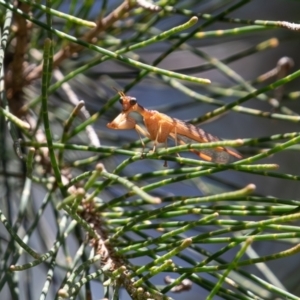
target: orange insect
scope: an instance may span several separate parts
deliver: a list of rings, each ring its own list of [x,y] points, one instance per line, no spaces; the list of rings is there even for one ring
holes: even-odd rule
[[[153,152],[155,150],[158,143],[166,143],[169,136],[174,139],[175,143],[186,144],[195,141],[201,143],[220,141],[220,139],[191,124],[159,112],[155,110],[149,110],[140,105],[134,97],[127,96],[122,92],[118,92],[121,98],[120,100],[123,110],[113,121],[107,124],[108,128],[120,130],[127,129],[135,129],[138,133],[143,135],[154,141]],[[221,147],[211,148],[200,150],[189,150],[204,160],[219,163],[225,163],[229,162],[232,156],[239,159],[242,158],[240,154],[233,150],[226,147]],[[139,126],[133,118],[129,117],[130,112],[138,112],[143,118],[144,124],[148,131],[147,132]]]

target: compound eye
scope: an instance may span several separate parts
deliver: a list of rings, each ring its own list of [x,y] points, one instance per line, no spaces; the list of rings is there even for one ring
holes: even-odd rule
[[[132,97],[130,100],[130,106],[133,106],[137,103],[136,98]]]
[[[122,97],[119,101],[121,105],[123,104],[123,100]]]

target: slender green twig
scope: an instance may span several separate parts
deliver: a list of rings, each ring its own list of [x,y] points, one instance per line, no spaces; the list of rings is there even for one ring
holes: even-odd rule
[[[48,103],[47,105],[48,97],[48,85],[50,81],[51,72],[49,75],[49,69],[51,69],[50,64],[51,66],[51,50],[52,44],[51,40],[47,39],[46,38],[44,46],[44,62],[43,69],[42,92],[42,114],[45,131],[47,142],[47,146],[49,150],[49,154],[51,162],[54,172],[57,184],[62,191],[63,187],[60,171],[57,162],[53,146],[52,135],[50,127],[50,123],[48,115]]]
[[[146,70],[150,72],[158,73],[164,75],[165,75],[179,79],[202,84],[209,84],[210,80],[206,79],[198,78],[177,73],[141,63],[121,55],[95,45],[91,44],[60,31],[53,28],[50,28],[43,23],[30,16],[26,14],[22,11],[5,2],[2,0],[0,0],[0,4],[15,12],[34,23],[43,28],[63,39],[70,41],[89,49],[100,53],[108,56],[108,57],[116,59],[121,61],[132,66]]]
[[[81,19],[74,16],[69,15],[71,14],[66,14],[62,12],[48,7],[41,4],[35,3],[31,1],[27,0],[21,0],[21,2],[28,4],[31,6],[40,10],[43,12],[47,13],[52,15],[66,20],[74,24],[81,25],[81,26],[92,27],[90,28],[96,27],[96,24],[93,22]]]
[[[226,279],[226,278],[233,269],[236,268],[236,265],[239,260],[245,252],[252,242],[252,239],[250,238],[246,240],[246,241],[240,250],[236,255],[235,257],[229,265],[228,267],[223,274],[209,294],[206,299],[209,300],[213,299],[213,298],[217,293],[223,283]]]
[[[183,30],[185,30],[194,25],[198,20],[192,17],[189,21],[183,24],[166,31],[153,38],[147,40],[133,45],[116,50],[115,54],[121,54],[144,47],[148,46],[152,44],[165,39],[172,35],[177,33]],[[107,55],[103,56],[101,55],[93,59],[89,62],[80,67],[76,70],[69,73],[61,80],[51,86],[47,92],[52,93],[60,87],[64,83],[68,81],[77,75],[84,72],[92,67],[101,63],[107,60],[112,57]],[[41,100],[39,97],[26,106],[22,109],[27,110],[31,106],[32,106]],[[118,98],[114,97],[104,106],[110,107]],[[94,115],[87,121],[92,122],[97,119],[97,114]]]
[[[28,253],[33,257],[35,258],[39,258],[40,256],[40,254],[39,254],[32,249],[25,243],[23,242],[11,227],[7,221],[7,220],[2,211],[0,211],[0,217],[1,223],[2,223],[13,238],[15,242],[16,242]]]

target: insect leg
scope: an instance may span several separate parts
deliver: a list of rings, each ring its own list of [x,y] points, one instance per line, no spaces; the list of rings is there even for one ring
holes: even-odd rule
[[[166,150],[168,147],[167,142],[167,138],[164,143],[165,147]],[[165,167],[168,167],[167,161],[165,159],[164,164],[163,166]]]
[[[148,132],[147,132],[137,124],[135,125],[135,129],[137,133],[139,136],[143,149],[142,148],[142,153],[141,158],[145,157],[144,156],[144,153],[145,145],[142,139],[141,135],[143,135],[149,138],[150,138],[150,136]]]
[[[154,151],[157,144],[159,140],[163,140],[165,148],[166,149],[168,148],[167,141],[168,134],[167,136],[166,134],[166,130],[169,130],[166,128],[164,128],[165,131],[163,131],[163,123],[164,124],[163,122],[159,122],[159,129],[157,133],[156,139],[155,139],[153,151]],[[167,160],[165,160],[163,165],[164,167],[168,167],[168,165]]]
[[[174,133],[171,133],[169,134],[171,138],[173,138],[175,142],[175,146],[179,145],[178,144],[179,139],[180,140],[177,135],[177,130],[175,127]],[[181,157],[179,153],[177,153],[175,154],[179,157]]]

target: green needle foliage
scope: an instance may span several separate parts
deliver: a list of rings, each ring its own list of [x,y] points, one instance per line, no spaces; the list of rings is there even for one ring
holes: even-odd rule
[[[299,165],[300,122],[298,48],[300,24],[292,19],[292,10],[299,11],[300,5],[297,1],[272,0],[272,6],[291,12],[284,20],[273,20],[271,3],[245,0],[231,1],[124,0],[108,1],[0,1],[1,38],[0,57],[0,192],[0,299],[221,299],[235,300],[274,299],[299,299],[298,264],[300,234]],[[184,124],[186,131],[201,133],[204,143],[197,143],[197,139],[179,139],[178,127],[168,135],[176,141],[152,151],[153,143],[148,136],[139,138],[133,130],[144,124],[137,114],[126,114],[117,102],[120,98],[116,90],[135,97],[147,109],[156,109],[160,120],[167,120],[166,115],[187,120],[191,124],[203,127],[219,136],[232,138],[223,140]],[[150,125],[159,135],[167,131],[165,124],[152,119]],[[120,131],[108,129],[106,125],[119,116]],[[233,156],[223,164],[217,163],[224,155]],[[257,12],[266,12],[264,20]]]

